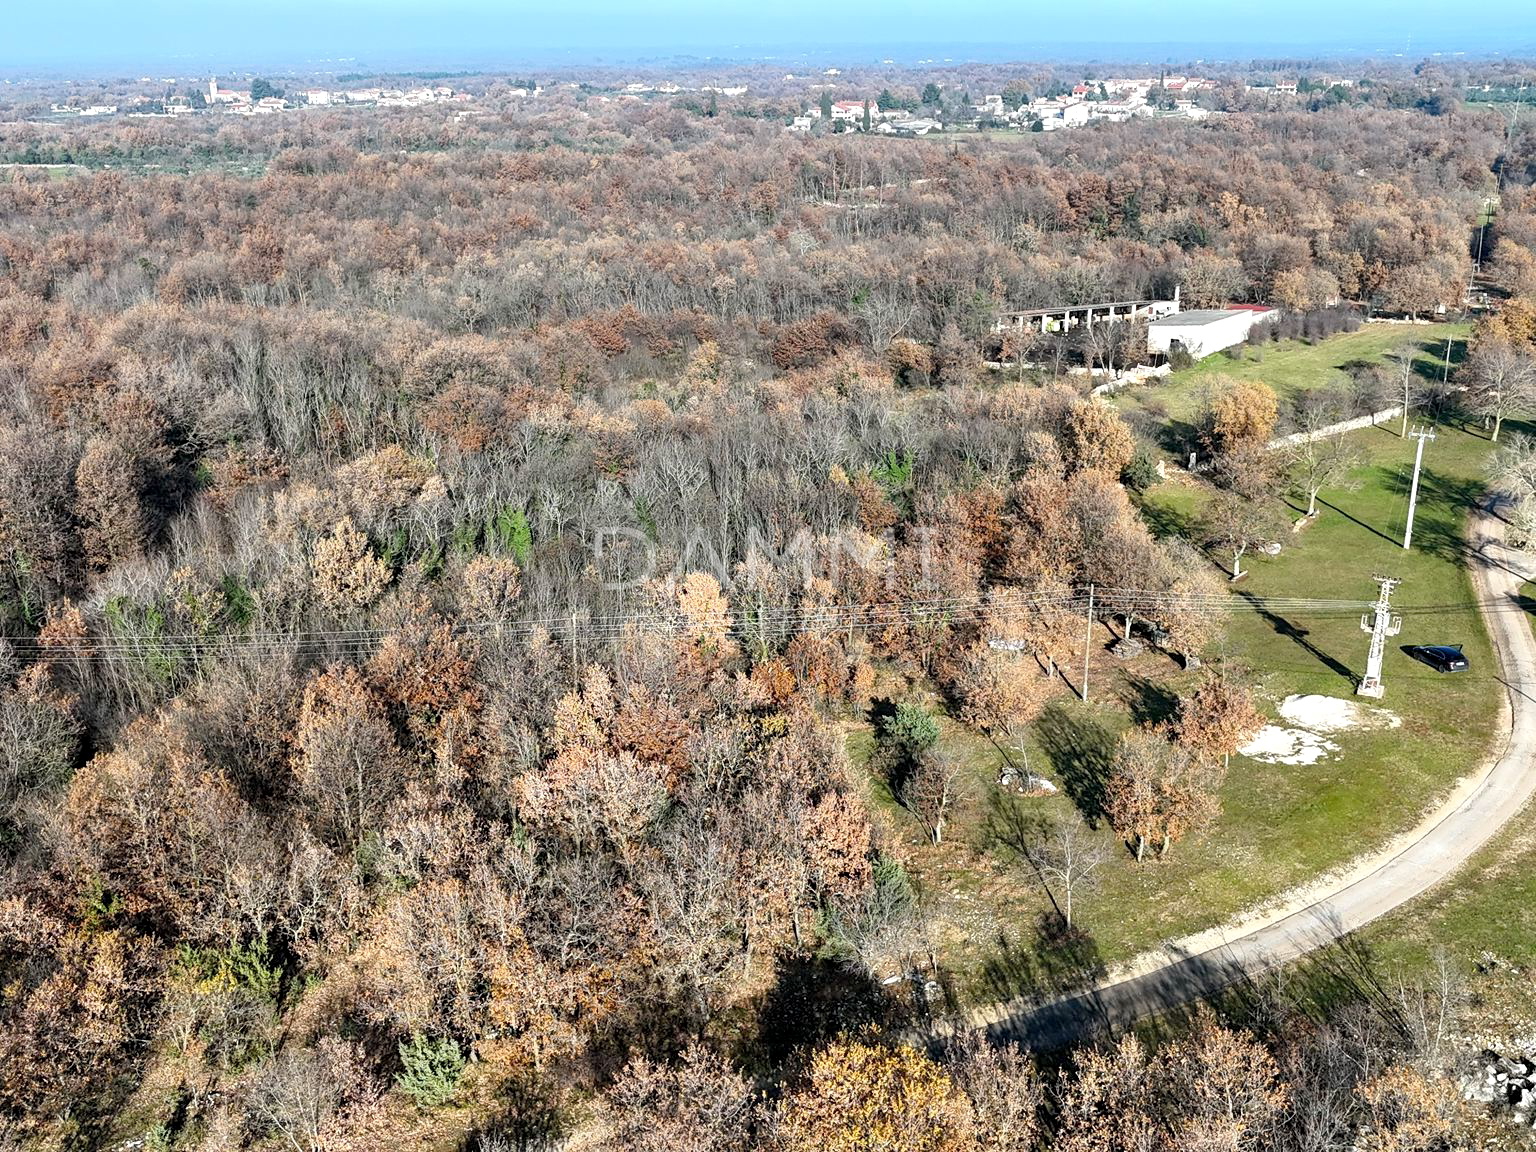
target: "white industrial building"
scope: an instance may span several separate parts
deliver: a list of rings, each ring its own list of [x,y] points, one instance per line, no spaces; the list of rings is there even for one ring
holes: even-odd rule
[[[1148,351],[1154,354],[1167,355],[1176,343],[1196,360],[1244,342],[1255,324],[1271,322],[1279,316],[1275,309],[1246,307],[1223,309],[1200,309],[1180,312],[1151,320],[1148,325]]]

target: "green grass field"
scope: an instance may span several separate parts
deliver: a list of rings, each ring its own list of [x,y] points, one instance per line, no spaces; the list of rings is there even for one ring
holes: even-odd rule
[[[1393,601],[1405,623],[1387,651],[1384,706],[1402,719],[1400,729],[1338,733],[1339,754],[1313,766],[1265,764],[1235,756],[1221,798],[1223,814],[1211,829],[1175,846],[1167,859],[1136,864],[1106,828],[1099,833],[1113,850],[1098,892],[1080,899],[1081,938],[1068,942],[1041,939],[1036,928],[1050,907],[1036,878],[1007,843],[1022,821],[1065,816],[1092,796],[1119,731],[1136,719],[1157,720],[1198,676],[1151,652],[1124,663],[1106,652],[1112,633],[1101,623],[1094,628],[1091,704],[1080,703],[1066,686],[1033,730],[1032,764],[1064,787],[1061,795],[1040,799],[1000,798],[993,784],[1002,754],[983,736],[946,722],[943,744],[967,766],[968,787],[946,844],[933,848],[887,793],[877,796],[934,914],[932,933],[963,1001],[974,1002],[1067,986],[1105,964],[1212,925],[1343,864],[1406,829],[1487,752],[1499,706],[1493,659],[1462,561],[1466,514],[1482,490],[1482,468],[1490,447],[1481,430],[1447,426],[1426,450],[1413,552],[1400,548],[1413,451],[1393,430],[1372,427],[1352,435],[1366,456],[1354,491],[1324,492],[1322,515],[1276,557],[1252,559],[1249,576],[1235,587],[1231,627],[1207,660],[1226,660],[1248,672],[1269,709],[1292,693],[1351,697],[1368,648],[1357,609],[1278,615],[1254,609],[1243,597],[1300,597],[1362,601],[1374,599],[1376,571],[1403,579]],[[1187,479],[1154,488],[1145,501],[1146,518],[1162,533],[1189,529],[1208,490]],[[1410,660],[1398,647],[1416,643],[1462,643],[1473,665],[1466,675],[1446,677]],[[867,728],[849,738],[856,759],[865,760],[871,743]]]
[[[43,173],[51,182],[59,182],[85,174],[88,170],[81,166],[70,164],[41,164],[5,163],[0,165],[0,171],[18,171],[25,174]]]
[[[1384,967],[1395,967],[1412,973],[1428,971],[1439,948],[1464,970],[1469,970],[1485,952],[1505,960],[1523,963],[1531,956],[1536,935],[1536,828],[1528,813],[1512,821],[1454,878],[1368,927],[1361,935],[1371,952]],[[1528,605],[1536,604],[1536,585],[1527,584],[1522,590]]]
[[[1536,934],[1536,831],[1527,820],[1516,820],[1474,857],[1465,870],[1450,881],[1367,927],[1360,935],[1383,970],[1400,970],[1411,974],[1428,972],[1439,948],[1463,971],[1470,971],[1484,953],[1521,964],[1529,963]]]
[[[1283,406],[1300,392],[1326,387],[1344,380],[1344,366],[1356,361],[1384,360],[1398,346],[1411,343],[1417,350],[1418,372],[1439,379],[1449,338],[1452,367],[1461,359],[1470,327],[1460,322],[1412,326],[1375,324],[1310,345],[1302,341],[1282,341],[1257,347],[1239,346],[1243,357],[1237,361],[1220,352],[1158,382],[1117,393],[1114,402],[1129,414],[1139,411],[1172,421],[1191,422],[1197,415],[1212,377],[1221,376],[1258,380],[1274,389]]]

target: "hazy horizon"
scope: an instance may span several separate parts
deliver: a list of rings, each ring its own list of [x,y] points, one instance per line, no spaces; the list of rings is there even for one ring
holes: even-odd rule
[[[1007,10],[972,0],[954,0],[938,18],[927,4],[891,3],[832,9],[802,0],[752,10],[688,0],[637,5],[605,0],[573,0],[556,8],[478,0],[429,5],[418,0],[284,0],[236,9],[174,0],[152,0],[134,7],[98,0],[81,0],[64,23],[54,10],[31,5],[10,17],[10,43],[0,51],[0,71],[182,70],[453,68],[475,70],[524,66],[629,65],[763,61],[866,64],[1059,59],[1165,60],[1332,56],[1508,55],[1536,51],[1536,19],[1525,0],[1488,0],[1470,28],[1460,9],[1372,0],[1343,9],[1324,0],[1292,0],[1281,21],[1210,0],[1173,0],[1158,7],[1135,0],[1114,0],[1070,10],[1039,4]]]

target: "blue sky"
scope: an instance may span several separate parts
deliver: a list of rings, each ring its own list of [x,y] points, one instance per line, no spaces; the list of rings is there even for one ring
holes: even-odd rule
[[[476,65],[630,60],[679,54],[741,56],[846,53],[854,60],[950,55],[983,58],[1104,55],[1269,55],[1299,50],[1424,55],[1436,51],[1536,51],[1536,0],[1481,0],[1467,6],[1427,0],[1286,0],[1279,4],[1216,0],[877,0],[777,0],[744,4],[723,0],[542,0],[196,0],[71,0],[67,4],[6,0],[0,24],[0,71],[39,67],[166,67],[179,61],[206,67],[313,66],[330,59],[353,58],[364,64]]]

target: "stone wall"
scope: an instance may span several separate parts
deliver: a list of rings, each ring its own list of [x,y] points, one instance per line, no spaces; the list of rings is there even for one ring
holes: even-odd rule
[[[1396,405],[1359,417],[1329,425],[1311,432],[1299,432],[1271,440],[1267,446],[1270,450],[1274,450],[1363,428],[1374,426],[1382,421],[1398,417],[1402,412],[1402,405]]]

